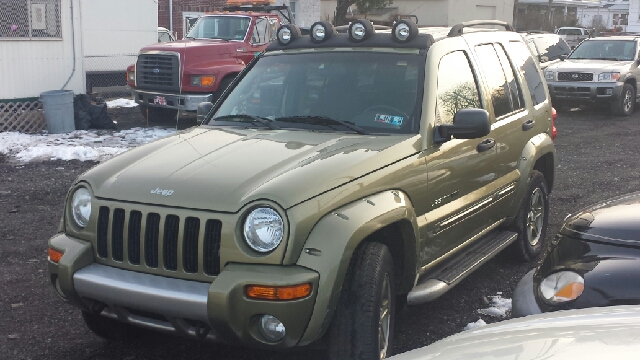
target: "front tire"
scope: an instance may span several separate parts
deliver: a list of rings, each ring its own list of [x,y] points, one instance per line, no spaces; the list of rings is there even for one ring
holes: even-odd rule
[[[629,116],[633,113],[635,106],[636,96],[635,91],[632,85],[628,84],[624,84],[620,98],[612,101],[611,106],[611,110],[613,115],[622,116]]]
[[[518,233],[517,239],[511,246],[512,254],[518,261],[529,262],[533,260],[541,254],[545,247],[545,239],[548,222],[549,206],[548,194],[549,193],[545,178],[541,172],[534,170],[529,179],[527,192],[512,226],[512,230]]]
[[[383,359],[392,354],[394,325],[395,320],[396,300],[393,258],[385,245],[378,243],[365,243],[359,247],[352,257],[341,292],[339,301],[328,333],[329,347],[329,359],[349,359],[358,360]]]

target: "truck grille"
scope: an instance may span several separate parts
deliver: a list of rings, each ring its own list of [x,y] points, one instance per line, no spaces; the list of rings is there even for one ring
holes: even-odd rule
[[[160,90],[179,91],[179,87],[180,83],[179,78],[180,68],[179,59],[177,55],[142,54],[138,56],[136,71],[136,87],[141,89]]]
[[[593,73],[589,73],[569,72],[559,72],[558,75],[558,80],[561,81],[593,81]]]
[[[166,215],[162,216],[158,213],[151,212],[144,214],[140,211],[134,210],[129,212],[127,222],[127,212],[119,207],[112,210],[106,206],[100,206],[98,215],[96,249],[98,257],[120,262],[124,262],[124,249],[127,248],[127,261],[132,265],[141,265],[142,261],[147,268],[156,269],[160,266],[160,259],[162,259],[162,269],[169,271],[182,271],[193,274],[200,272],[210,276],[217,276],[220,271],[220,255],[221,221],[216,219],[210,219],[204,220],[204,228],[201,227],[202,222],[200,218],[194,217],[187,217],[183,219],[176,215]],[[199,268],[200,249],[202,249],[202,268]]]

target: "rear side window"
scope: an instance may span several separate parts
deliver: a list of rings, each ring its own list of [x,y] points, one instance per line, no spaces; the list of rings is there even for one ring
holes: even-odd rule
[[[495,50],[493,44],[480,45],[476,47],[476,52],[478,56],[480,65],[483,71],[490,93],[491,100],[493,105],[495,118],[498,118],[511,112],[512,110],[509,95],[509,87],[501,63]]]
[[[540,58],[541,62],[551,61],[555,60],[560,59],[560,55],[567,55],[570,53],[570,49],[566,42],[560,38],[553,36],[543,37],[537,38],[533,40],[535,43],[540,53]]]
[[[516,67],[524,74],[524,78],[532,100],[534,105],[538,105],[546,100],[545,87],[546,85],[542,79],[537,66],[530,54],[526,46],[521,42],[509,42],[507,45],[507,50],[511,59]]]
[[[476,82],[470,67],[468,59],[463,51],[455,51],[444,56],[440,61],[438,71],[437,94],[437,108],[436,112],[437,124],[452,124],[454,115],[458,110],[468,108],[480,108],[480,104],[479,95]]]

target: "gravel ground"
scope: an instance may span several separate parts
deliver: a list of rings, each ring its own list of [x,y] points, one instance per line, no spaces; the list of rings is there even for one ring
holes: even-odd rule
[[[14,163],[0,156],[0,283],[0,359],[119,359],[123,360],[202,359],[315,359],[320,357],[318,350],[308,349],[285,353],[278,353],[197,342],[143,331],[140,338],[123,343],[105,341],[92,334],[85,326],[78,310],[63,303],[55,294],[47,279],[46,258],[47,239],[55,233],[62,211],[65,194],[72,180],[96,163],[73,161],[53,161],[23,164]],[[640,110],[628,119],[610,117],[607,113],[589,110],[560,113],[557,121],[558,135],[556,146],[559,160],[555,188],[551,196],[551,211],[548,239],[556,233],[565,215],[592,203],[620,194],[640,190],[640,163],[637,158],[640,135]],[[477,310],[487,307],[484,298],[500,293],[509,299],[517,282],[535,264],[519,264],[511,262],[503,255],[486,264],[451,291],[432,303],[408,308],[398,317],[395,340],[396,352],[402,352],[426,345],[462,330],[466,324],[482,318],[488,323],[502,320],[478,314]],[[137,109],[110,109],[121,130],[146,124]],[[179,122],[179,129],[195,125],[195,117],[191,115]],[[176,126],[168,122],[162,126]]]

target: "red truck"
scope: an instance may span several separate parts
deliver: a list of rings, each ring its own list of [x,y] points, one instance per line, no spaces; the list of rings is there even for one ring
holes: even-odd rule
[[[276,36],[277,29],[283,21],[290,21],[291,15],[287,7],[270,5],[268,0],[267,4],[252,4],[248,6],[226,7],[223,12],[209,13],[199,18],[183,40],[146,46],[140,50],[136,63],[127,67],[127,83],[131,89],[133,98],[139,105],[141,111],[150,121],[176,118],[178,111],[196,111],[199,104],[203,102],[215,102],[235,77],[257,54],[261,53]]]

